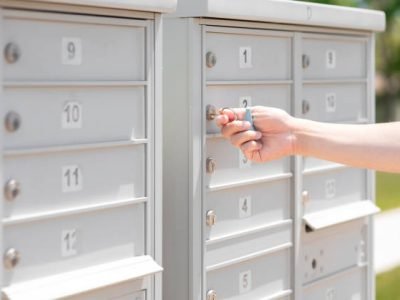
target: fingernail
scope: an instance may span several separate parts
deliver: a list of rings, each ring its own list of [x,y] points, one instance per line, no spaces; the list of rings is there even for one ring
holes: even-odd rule
[[[256,139],[260,139],[262,136],[261,132],[257,132],[256,135]]]
[[[245,129],[250,129],[251,127],[251,126],[250,122],[246,122],[248,121],[244,122],[244,125]]]

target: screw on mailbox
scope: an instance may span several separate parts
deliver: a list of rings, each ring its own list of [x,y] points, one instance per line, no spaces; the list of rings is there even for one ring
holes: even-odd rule
[[[15,199],[20,193],[20,185],[18,181],[14,179],[11,179],[7,181],[4,188],[4,195],[6,200],[11,201]]]
[[[310,65],[310,57],[307,55],[305,53],[302,57],[302,65],[304,69],[308,68]]]
[[[19,114],[13,111],[9,111],[11,112],[8,112],[5,118],[4,125],[7,131],[10,132],[14,132],[18,130],[20,128],[21,124],[21,118]]]
[[[11,64],[17,62],[21,55],[20,49],[19,48],[17,44],[13,43],[8,43],[5,47],[4,52],[4,56],[6,61]]]
[[[10,270],[14,268],[19,263],[20,259],[20,255],[18,251],[14,248],[10,248],[5,252],[4,257],[4,265],[6,269]]]
[[[303,100],[302,103],[302,112],[303,114],[307,114],[310,110],[310,104],[307,100]]]

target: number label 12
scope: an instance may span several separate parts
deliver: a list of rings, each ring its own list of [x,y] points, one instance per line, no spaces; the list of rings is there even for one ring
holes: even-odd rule
[[[61,236],[61,253],[62,257],[68,257],[73,256],[77,254],[77,230],[75,229],[71,229],[67,230],[63,230]]]

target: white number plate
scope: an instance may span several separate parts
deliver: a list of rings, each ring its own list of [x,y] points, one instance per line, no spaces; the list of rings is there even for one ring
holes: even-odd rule
[[[80,103],[76,102],[68,102],[64,105],[62,113],[62,121],[61,121],[63,130],[64,129],[78,129],[82,128],[82,112],[83,114],[82,106]]]
[[[77,248],[77,230],[75,229],[70,229],[68,230],[63,230],[61,236],[61,253],[62,257],[68,257],[76,255],[78,253]]]
[[[71,166],[66,166],[62,167],[62,190],[64,193],[69,192],[74,192],[82,190],[83,186],[83,175],[81,169],[76,165],[69,165]]]
[[[239,64],[240,68],[251,68],[253,67],[252,62],[252,48],[250,47],[240,47],[239,50]]]
[[[65,38],[62,38],[62,49],[61,53],[62,59],[62,64],[65,65],[73,65],[77,66],[82,64],[82,42],[80,38],[67,37],[63,37]]]

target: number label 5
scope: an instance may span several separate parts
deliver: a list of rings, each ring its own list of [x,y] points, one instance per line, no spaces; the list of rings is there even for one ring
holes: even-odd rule
[[[74,192],[82,190],[83,186],[83,177],[81,169],[76,165],[72,165],[70,166],[66,166],[62,167],[62,190],[64,193],[69,192]]]
[[[252,275],[250,270],[248,271],[246,271],[239,274],[239,290],[240,294],[246,293],[252,290]]]
[[[75,38],[66,37],[62,38],[62,51],[61,49],[62,63],[64,65],[73,65],[77,66],[82,64],[82,42],[80,38]]]

